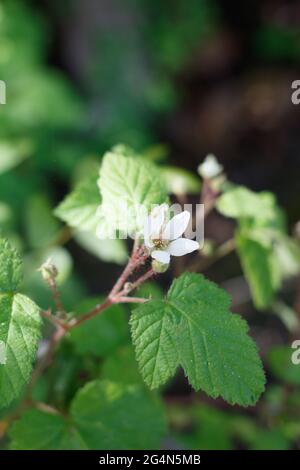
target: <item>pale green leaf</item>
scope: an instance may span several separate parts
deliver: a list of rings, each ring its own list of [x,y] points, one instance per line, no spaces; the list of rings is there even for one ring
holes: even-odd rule
[[[95,231],[99,222],[98,209],[101,203],[101,199],[97,183],[98,174],[94,171],[92,174],[84,178],[81,182],[77,184],[73,191],[63,200],[55,210],[55,215],[72,227],[87,231]]]
[[[217,210],[225,216],[239,219],[246,218],[251,218],[265,220],[269,220],[274,219],[274,211],[279,216],[278,209],[276,203],[275,196],[269,192],[256,193],[243,186],[234,186],[220,196],[217,202]]]
[[[299,274],[300,268],[300,249],[299,242],[285,235],[281,235],[277,237],[273,246],[276,258],[279,265],[280,270],[282,278],[287,278],[295,276]]]
[[[147,302],[134,310],[131,318],[132,334],[140,369],[145,381],[153,389],[164,383],[173,376],[178,365],[182,366],[193,388],[197,390],[201,389],[214,398],[221,396],[231,404],[237,403],[244,406],[253,405],[263,391],[265,380],[261,362],[255,344],[249,336],[247,324],[239,316],[229,313],[230,300],[228,295],[214,284],[206,280],[202,275],[186,273],[173,282],[165,300],[156,300]]]
[[[160,168],[162,177],[164,179],[167,189],[170,194],[184,195],[189,194],[196,194],[200,193],[200,188],[201,184],[198,177],[192,173],[184,169],[170,166]]]
[[[124,155],[122,148],[118,147],[106,153],[104,157],[100,171],[99,185],[102,196],[102,213],[105,220],[115,229],[126,231],[130,233],[140,229],[143,223],[146,213],[150,210],[152,205],[160,204],[166,201],[167,196],[165,187],[158,170],[152,163],[136,156],[128,156],[128,149]]]
[[[105,262],[112,262],[118,264],[123,264],[127,261],[128,257],[128,251],[124,240],[118,239],[101,239],[92,233],[90,232],[80,232],[75,233],[74,237],[78,244],[82,246],[88,252]]]

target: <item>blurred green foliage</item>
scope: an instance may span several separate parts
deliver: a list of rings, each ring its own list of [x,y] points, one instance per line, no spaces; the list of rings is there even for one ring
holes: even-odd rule
[[[171,111],[181,99],[180,89],[176,85],[176,77],[206,37],[213,34],[218,27],[219,18],[214,3],[203,0],[178,1],[142,0],[127,0],[128,8],[134,10],[138,18],[134,29],[130,26],[114,34],[109,28],[95,39],[90,64],[83,72],[82,83],[84,94],[80,94],[66,76],[48,63],[52,35],[51,26],[28,2],[8,0],[0,4],[0,79],[7,83],[7,104],[0,107],[0,231],[24,254],[25,274],[24,290],[44,309],[52,305],[51,296],[36,270],[48,257],[52,257],[60,271],[59,284],[63,286],[62,297],[65,307],[71,311],[80,311],[79,302],[84,298],[91,302],[88,283],[73,260],[69,243],[71,235],[52,213],[52,209],[71,185],[90,173],[90,169],[99,164],[98,154],[116,142],[123,141],[140,150],[156,141],[156,131],[165,115]],[[216,404],[169,405],[166,400],[172,439],[181,447],[216,449],[243,448],[285,449],[299,447],[300,429],[299,369],[291,369],[289,359],[290,351],[282,347],[271,351],[267,360],[268,371],[274,383],[252,415],[234,411],[223,410]],[[129,332],[125,320],[127,312],[125,308],[116,312],[115,322],[102,317],[83,327],[60,348],[56,364],[36,383],[34,397],[67,408],[74,398],[78,389],[88,380],[99,379],[123,383],[125,396],[129,393],[130,407],[136,396],[147,405],[132,347],[127,342]],[[260,56],[267,59],[300,60],[299,31],[266,23],[254,36],[254,47]],[[169,165],[164,168],[168,189],[175,194],[196,193],[198,181],[184,170],[177,172]],[[76,233],[76,243],[105,261],[124,263],[126,256],[124,244],[98,251],[93,240]],[[164,294],[156,284],[149,284],[140,289],[140,296],[159,298]],[[147,150],[148,157],[165,159],[164,149],[152,147]],[[26,420],[11,433],[14,439],[18,433],[25,439],[28,429]],[[0,437],[6,425],[5,416],[16,408],[14,403],[12,409],[1,411]],[[138,386],[137,391],[128,393],[128,385]],[[92,330],[97,327],[99,335],[91,340]],[[174,191],[174,173],[179,180]],[[143,445],[157,445],[156,439]],[[63,9],[61,2],[56,2],[58,10]],[[59,422],[58,429],[63,429],[63,424]],[[67,8],[74,8],[70,1]],[[44,419],[37,415],[34,420]]]

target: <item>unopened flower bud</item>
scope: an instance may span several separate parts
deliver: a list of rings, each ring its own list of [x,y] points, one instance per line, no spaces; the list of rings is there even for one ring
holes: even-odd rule
[[[124,291],[126,292],[130,292],[132,290],[133,286],[134,285],[130,282],[126,282],[124,285]]]
[[[162,273],[166,272],[169,266],[169,264],[164,264],[154,259],[152,262],[152,269],[157,273]]]
[[[56,279],[59,273],[57,268],[52,262],[51,258],[49,258],[46,262],[42,264],[40,268],[37,270],[42,273],[41,274],[43,278],[46,282]]]
[[[200,176],[205,179],[211,179],[215,178],[220,175],[223,171],[223,167],[218,161],[216,157],[212,154],[208,154],[205,159],[203,163],[199,165],[197,170]]]

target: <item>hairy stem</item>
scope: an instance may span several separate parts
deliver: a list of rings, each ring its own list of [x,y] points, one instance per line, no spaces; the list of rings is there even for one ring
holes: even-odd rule
[[[114,286],[110,292],[109,297],[112,298],[121,290],[128,278],[139,266],[141,266],[148,257],[148,253],[146,253],[144,247],[138,247],[138,239],[136,238],[134,242],[132,253],[130,258],[125,268]]]
[[[68,332],[68,331],[93,318],[113,304],[120,303],[144,303],[148,299],[132,297],[127,297],[128,293],[140,286],[141,284],[154,275],[154,271],[151,269],[135,281],[127,286],[125,284],[129,276],[139,267],[143,264],[149,256],[144,247],[138,247],[138,239],[134,244],[132,254],[125,268],[114,286],[104,302],[95,306],[92,310],[80,316],[69,321],[64,321],[52,315],[50,310],[41,312],[42,316],[47,319],[56,327],[56,331],[50,339],[46,353],[38,363],[33,373],[24,402],[28,401],[28,397],[30,398],[32,391],[34,385],[40,376],[52,361],[56,348]],[[59,308],[62,312],[63,310],[59,302]]]
[[[84,322],[89,320],[97,315],[114,303],[115,303],[109,295],[106,300],[103,303],[99,304],[94,308],[90,311],[85,314],[81,315],[81,316],[70,321],[67,328],[69,330],[74,328],[78,326]]]
[[[61,299],[60,295],[56,281],[54,277],[50,277],[47,282],[51,292],[55,305],[57,313],[62,314],[65,316],[66,316],[66,312],[64,310]]]
[[[148,271],[134,282],[129,285],[122,290],[119,295],[122,296],[126,296],[131,292],[136,289],[146,281],[155,275],[155,272],[151,267]]]

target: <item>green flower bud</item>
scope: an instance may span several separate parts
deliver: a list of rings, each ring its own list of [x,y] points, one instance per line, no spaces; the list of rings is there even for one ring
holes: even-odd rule
[[[154,259],[152,262],[152,269],[157,273],[162,273],[166,272],[169,267],[169,264],[165,264],[161,263],[158,261]]]

